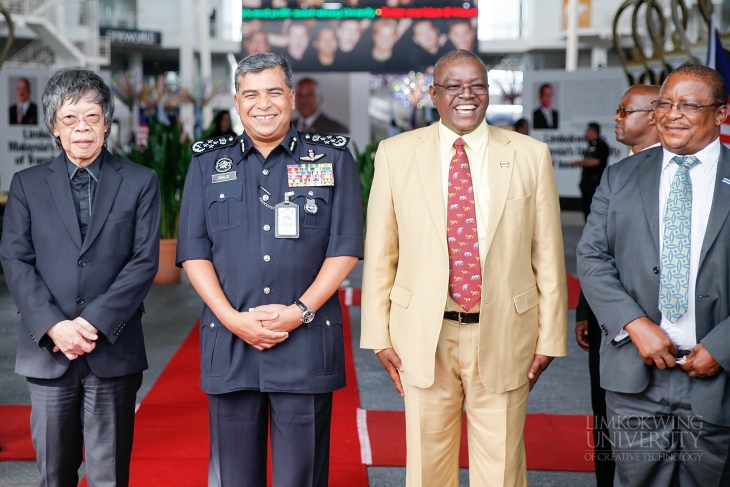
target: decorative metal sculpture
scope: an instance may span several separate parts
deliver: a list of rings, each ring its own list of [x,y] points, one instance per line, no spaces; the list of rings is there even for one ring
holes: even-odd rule
[[[0,52],[0,69],[7,58],[9,54],[12,45],[14,41],[14,24],[10,12],[0,2],[0,12],[4,16],[8,26],[8,35],[5,44]]]
[[[614,17],[613,26],[613,45],[630,85],[641,83],[661,84],[677,66],[687,63],[703,63],[694,53],[703,49],[709,37],[709,29],[701,29],[698,38],[693,42],[687,34],[689,10],[684,0],[626,0],[619,7]],[[621,37],[619,33],[620,16],[631,13],[631,37],[634,43],[628,56],[621,44]],[[712,0],[697,0],[697,8],[704,24],[709,25],[713,9]],[[650,44],[646,43],[647,36]],[[667,8],[669,13],[665,15]]]

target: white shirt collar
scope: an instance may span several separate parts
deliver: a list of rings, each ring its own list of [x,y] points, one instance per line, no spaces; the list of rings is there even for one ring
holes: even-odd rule
[[[702,167],[706,173],[714,171],[720,156],[721,146],[719,136],[717,138],[698,152],[692,155],[698,158]],[[662,170],[665,170],[670,163],[673,157],[678,156],[665,148],[663,150],[663,157]]]

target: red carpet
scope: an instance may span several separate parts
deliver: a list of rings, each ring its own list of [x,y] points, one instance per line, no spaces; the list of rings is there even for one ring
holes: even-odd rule
[[[567,274],[568,303],[568,309],[576,309],[578,303],[580,290],[580,284],[578,279],[570,274]]]
[[[0,447],[2,447],[2,451],[0,451],[0,461],[34,461],[36,457],[35,451],[32,445],[30,427],[30,411],[31,409],[29,405],[2,405],[0,408]]]
[[[586,460],[586,453],[592,453],[592,436],[590,439],[592,424],[592,416],[572,415],[528,414],[524,434],[526,446],[527,466],[528,470],[540,470],[590,472],[594,471],[593,460]],[[366,411],[367,434],[369,438],[373,466],[405,466],[406,454],[404,413],[399,411],[373,411]],[[466,417],[462,423],[460,458],[460,467],[468,467],[468,457],[466,433]]]
[[[208,452],[209,448],[207,396],[199,389],[200,374],[199,343],[199,326],[197,322],[191,331],[142,402],[136,417],[135,436],[131,467],[130,484],[134,486],[164,485],[187,486],[202,486],[207,484]]]

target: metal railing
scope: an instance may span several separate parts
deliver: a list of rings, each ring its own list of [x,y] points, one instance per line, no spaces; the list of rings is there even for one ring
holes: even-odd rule
[[[34,40],[12,56],[5,62],[4,66],[21,67],[26,67],[47,68],[53,65],[55,58],[54,52],[40,40]]]
[[[48,0],[5,0],[4,4],[11,13],[15,15],[37,15],[39,11],[41,12],[52,3]]]
[[[74,46],[82,53],[87,56],[92,57],[97,57],[104,58],[109,62],[111,51],[111,43],[109,37],[99,37],[99,41],[98,52],[92,52],[92,48],[89,43],[84,40],[79,40],[73,41]]]

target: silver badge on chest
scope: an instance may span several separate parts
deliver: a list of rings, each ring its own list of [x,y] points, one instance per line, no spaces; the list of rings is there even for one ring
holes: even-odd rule
[[[318,210],[315,200],[310,198],[306,198],[306,202],[304,208],[305,212],[311,214],[316,214]]]
[[[224,156],[217,160],[215,166],[216,171],[220,173],[224,173],[230,171],[234,162],[228,157]]]

